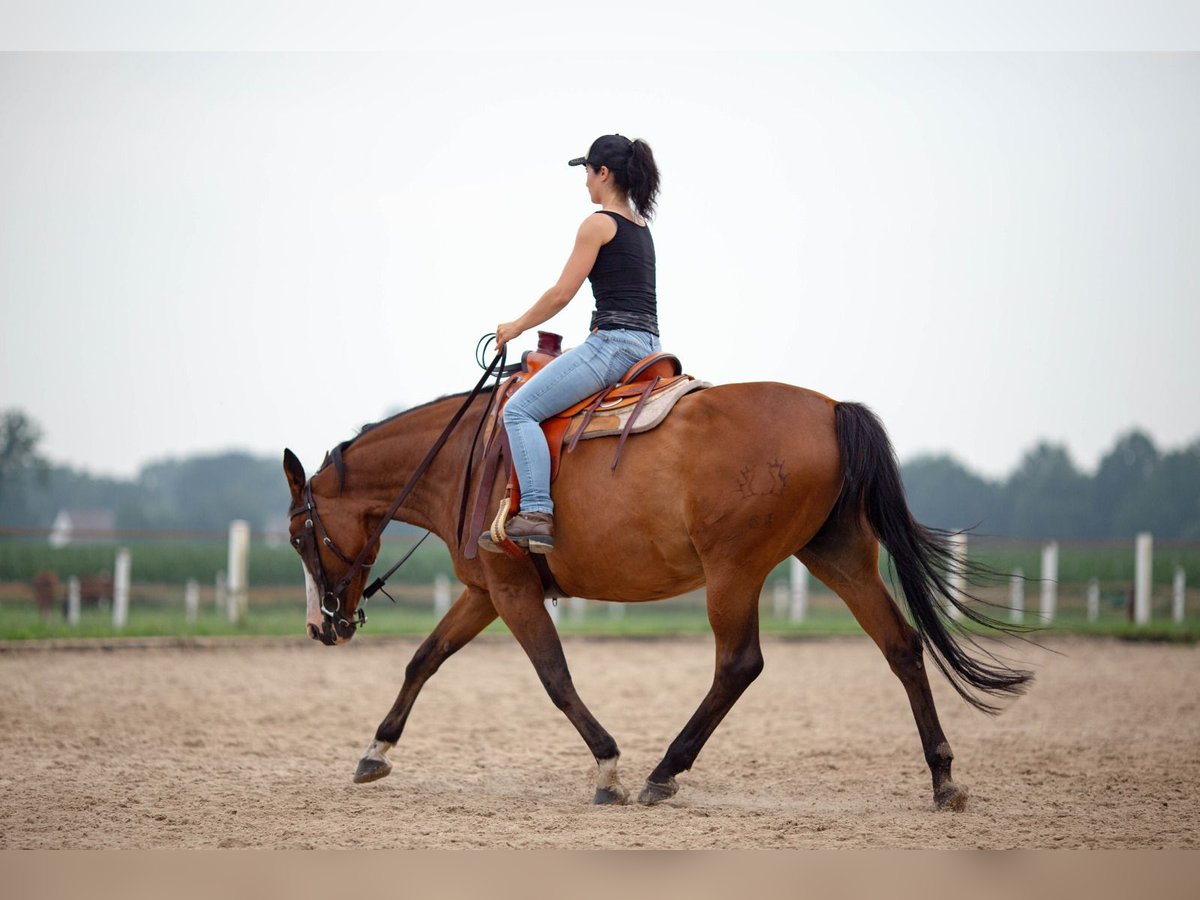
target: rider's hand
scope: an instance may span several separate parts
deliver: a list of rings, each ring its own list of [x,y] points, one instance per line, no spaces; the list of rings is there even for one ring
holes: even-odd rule
[[[496,329],[496,333],[497,351],[503,350],[507,342],[516,338],[523,333],[523,329],[519,328],[515,322],[500,323]]]

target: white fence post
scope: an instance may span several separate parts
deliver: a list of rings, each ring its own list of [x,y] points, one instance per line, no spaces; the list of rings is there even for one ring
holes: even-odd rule
[[[435,576],[433,590],[434,613],[439,620],[447,613],[451,605],[450,579],[445,575],[440,573]]]
[[[1058,567],[1058,543],[1052,541],[1045,544],[1042,549],[1040,613],[1043,624],[1048,624],[1053,621],[1056,611]]]
[[[1152,563],[1153,547],[1152,535],[1146,532],[1142,532],[1137,535],[1135,545],[1135,587],[1134,614],[1135,624],[1144,625],[1150,623],[1151,615]]]
[[[560,619],[560,608],[559,601],[549,598],[544,600],[544,604],[546,609],[549,614],[552,621],[557,627]]]
[[[227,585],[226,574],[224,570],[221,570],[216,573],[214,587],[214,607],[218,612],[223,611],[227,608]]]
[[[1022,623],[1024,619],[1024,587],[1025,583],[1023,569],[1015,567],[1010,579],[1010,621],[1016,624]]]
[[[968,550],[968,538],[966,534],[958,533],[950,536],[950,541],[953,566],[948,579],[952,594],[955,600],[962,603],[966,590],[966,574],[965,570]],[[955,604],[947,602],[948,611],[952,619],[959,621],[962,617],[962,613]]]
[[[184,599],[185,620],[187,624],[194,624],[197,620],[199,601],[199,585],[195,579],[188,579],[185,584]]]
[[[1186,573],[1183,566],[1176,566],[1173,582],[1173,601],[1172,606],[1173,620],[1176,624],[1180,624],[1184,621],[1185,609],[1186,579]]]
[[[227,569],[228,576],[228,621],[233,624],[240,623],[248,606],[248,563],[250,536],[249,524],[243,520],[235,520],[230,523]]]
[[[789,570],[790,602],[788,617],[790,622],[797,623],[805,621],[809,602],[809,572],[800,560],[793,556],[790,560]]]
[[[80,622],[81,608],[81,586],[80,579],[75,576],[71,576],[68,581],[67,600],[67,623],[71,626],[78,626]]]
[[[782,580],[774,582],[772,593],[772,607],[773,617],[777,620],[781,620],[787,615],[790,601],[790,588],[788,583]]]
[[[1086,597],[1087,611],[1087,618],[1088,622],[1093,623],[1097,621],[1099,616],[1099,608],[1100,590],[1098,578],[1092,578],[1088,584]]]
[[[569,606],[570,618],[572,621],[579,622],[584,620],[587,607],[587,600],[579,597],[572,597],[569,601]]]
[[[113,628],[117,630],[123,629],[127,623],[129,606],[131,564],[130,551],[126,548],[119,548],[116,555],[114,574],[113,620]]]

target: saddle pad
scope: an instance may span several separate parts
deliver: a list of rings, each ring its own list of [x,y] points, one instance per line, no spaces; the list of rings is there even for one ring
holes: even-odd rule
[[[710,387],[711,383],[686,376],[648,399],[639,412],[630,433],[638,433],[650,430],[660,424],[681,397],[694,391]],[[602,403],[580,436],[580,440],[622,434],[629,418],[637,408],[636,404],[628,403],[608,412]],[[577,415],[571,419],[564,440],[569,443],[578,432],[585,419],[584,415]]]

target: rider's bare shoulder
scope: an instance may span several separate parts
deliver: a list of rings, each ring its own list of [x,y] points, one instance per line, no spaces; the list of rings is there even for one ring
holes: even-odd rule
[[[580,226],[578,234],[579,239],[599,245],[606,244],[616,236],[617,226],[615,222],[610,216],[597,212],[587,217]]]

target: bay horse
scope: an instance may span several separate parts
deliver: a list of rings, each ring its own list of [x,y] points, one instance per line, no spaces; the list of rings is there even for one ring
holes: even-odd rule
[[[662,424],[628,442],[619,469],[610,469],[614,437],[585,440],[564,460],[554,486],[556,547],[546,560],[553,578],[567,595],[621,602],[659,601],[706,585],[708,616],[715,639],[715,672],[709,691],[645,782],[638,801],[652,805],[677,793],[676,775],[690,769],[711,734],[764,666],[759,639],[759,599],[765,580],[776,565],[793,555],[841,598],[880,650],[907,693],[932,781],[935,806],[962,810],[967,793],[951,779],[952,751],[940,726],[923,661],[927,654],[969,704],[996,713],[989,697],[1021,693],[1031,675],[1000,662],[953,623],[948,608],[988,629],[1013,630],[983,613],[947,582],[953,561],[946,532],[922,527],[909,513],[893,449],[880,421],[867,407],[782,383],[743,383],[713,387],[684,396]],[[544,583],[530,558],[487,553],[468,558],[464,550],[478,535],[460,533],[459,510],[479,488],[465,485],[464,474],[489,393],[468,402],[461,422],[391,518],[430,530],[446,543],[464,591],[412,656],[397,698],[357,766],[354,782],[366,783],[390,774],[388,752],[397,744],[420,689],[445,661],[499,617],[526,652],[551,700],[575,726],[597,763],[595,803],[624,803],[629,796],[617,773],[618,745],[576,693],[557,631],[544,605]],[[283,462],[292,497],[290,539],[304,561],[308,635],[330,646],[351,639],[370,566],[379,548],[377,527],[465,397],[461,393],[425,404],[363,429],[358,436],[337,446],[310,480],[290,449]],[[913,624],[909,625],[880,575],[880,544],[889,551]],[[498,478],[489,507],[496,510],[503,487]]]

